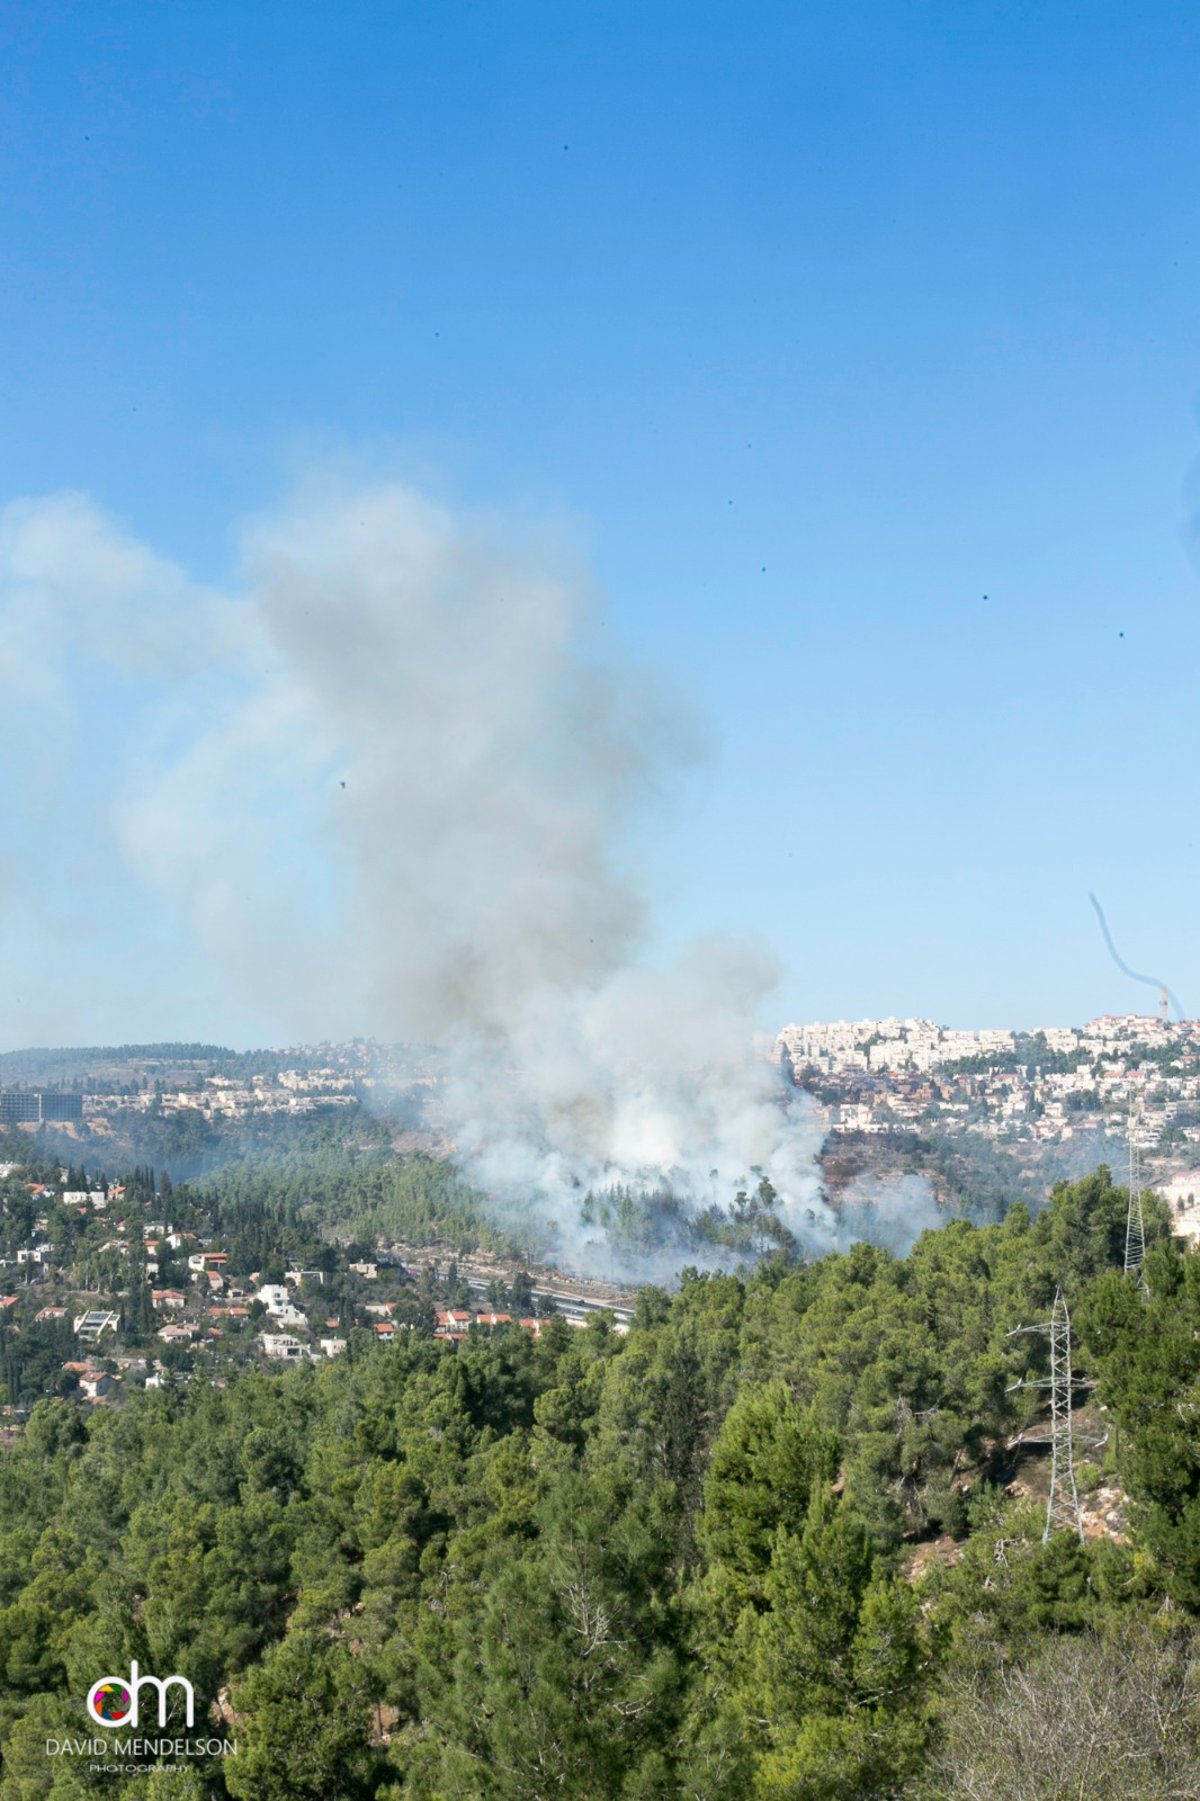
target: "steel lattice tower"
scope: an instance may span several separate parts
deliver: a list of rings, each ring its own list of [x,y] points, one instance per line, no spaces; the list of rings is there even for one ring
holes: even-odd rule
[[[1082,1526],[1073,1465],[1072,1384],[1070,1349],[1070,1320],[1065,1296],[1057,1289],[1050,1324],[1050,1384],[1052,1431],[1052,1465],[1044,1543],[1056,1528],[1073,1531],[1082,1539]]]
[[[1017,1329],[1010,1337],[1022,1332],[1040,1332],[1048,1335],[1050,1344],[1050,1373],[1048,1378],[1013,1383],[1007,1392],[1032,1387],[1049,1389],[1051,1408],[1051,1474],[1043,1543],[1048,1542],[1054,1530],[1068,1530],[1082,1540],[1083,1531],[1073,1464],[1072,1394],[1073,1386],[1070,1351],[1070,1319],[1066,1300],[1060,1288],[1056,1292],[1050,1320],[1041,1324]]]
[[[1141,1111],[1138,1097],[1131,1097],[1129,1109],[1128,1134],[1128,1205],[1125,1256],[1125,1272],[1134,1276],[1140,1287],[1145,1288],[1144,1260],[1145,1236],[1140,1161],[1139,1133]]]

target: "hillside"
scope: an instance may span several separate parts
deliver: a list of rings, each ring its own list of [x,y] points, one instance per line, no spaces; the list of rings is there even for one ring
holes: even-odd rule
[[[961,1220],[924,1235],[903,1260],[868,1244],[801,1268],[774,1257],[749,1278],[691,1275],[676,1295],[643,1288],[627,1337],[600,1316],[578,1331],[551,1319],[537,1338],[508,1326],[447,1343],[415,1324],[386,1347],[353,1333],[348,1358],[275,1373],[252,1367],[217,1386],[183,1378],[88,1413],[72,1400],[42,1400],[0,1460],[1,1801],[92,1792],[74,1765],[47,1761],[43,1743],[82,1730],[81,1697],[99,1670],[177,1670],[195,1686],[198,1716],[238,1749],[189,1759],[183,1772],[109,1783],[106,1794],[286,1801],[368,1796],[450,1801],[688,1796],[726,1798],[1160,1796],[1192,1794],[1200,1746],[1194,1618],[1200,1595],[1200,1261],[1179,1252],[1155,1215],[1148,1303],[1121,1272],[1126,1195],[1102,1172],[1056,1195],[1036,1220],[1020,1208],[983,1230]],[[1080,1400],[1090,1396],[1076,1456],[1089,1517],[1112,1513],[1108,1528],[1043,1540],[1036,1455],[1013,1469],[1013,1442],[1037,1432],[1038,1393],[1008,1388],[1045,1372],[1045,1342],[1010,1330],[1045,1316],[1058,1284],[1072,1297]],[[1107,1755],[1088,1765],[1089,1708],[1107,1695]],[[1009,1725],[981,1735],[981,1709]]]

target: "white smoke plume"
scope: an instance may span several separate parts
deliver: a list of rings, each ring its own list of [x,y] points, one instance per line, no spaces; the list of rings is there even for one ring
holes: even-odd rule
[[[936,1229],[945,1223],[946,1214],[939,1208],[932,1185],[925,1175],[915,1172],[873,1175],[869,1173],[859,1174],[841,1190],[839,1202],[843,1215],[853,1223],[855,1237],[902,1255],[922,1232]]]
[[[0,515],[1,695],[55,713],[69,734],[81,663],[107,665],[136,687],[135,727],[120,745],[106,806],[113,844],[138,882],[166,899],[228,979],[291,1032],[313,1036],[355,1032],[441,1044],[451,1055],[447,1122],[466,1173],[507,1205],[540,1215],[569,1255],[587,1255],[575,1221],[582,1192],[618,1183],[669,1187],[693,1203],[726,1202],[753,1171],[768,1174],[800,1236],[832,1235],[816,1186],[820,1127],[803,1103],[782,1104],[776,1071],[749,1053],[760,1004],[774,983],[769,957],[729,941],[696,944],[665,969],[643,966],[648,903],[635,874],[634,834],[698,750],[695,726],[644,674],[597,653],[589,580],[555,544],[523,541],[492,518],[456,513],[396,483],[317,486],[244,529],[238,591],[223,595],[196,583],[76,495],[16,504]]]

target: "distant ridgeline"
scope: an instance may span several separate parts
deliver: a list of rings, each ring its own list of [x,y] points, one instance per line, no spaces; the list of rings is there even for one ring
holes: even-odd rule
[[[239,1051],[223,1045],[180,1041],[75,1047],[32,1047],[0,1052],[0,1088],[78,1086],[85,1089],[116,1079],[185,1077],[210,1074],[239,1078],[276,1075],[285,1070],[304,1072],[331,1066],[390,1076],[428,1068],[438,1055],[435,1047],[421,1044],[381,1044],[361,1038],[343,1043],[259,1048]]]
[[[78,1085],[84,1088],[117,1072],[137,1072],[141,1077],[167,1076],[172,1073],[218,1073],[230,1076],[273,1075],[284,1069],[305,1070],[324,1066],[346,1048],[355,1051],[354,1062],[366,1065],[369,1051],[394,1062],[407,1047],[375,1047],[357,1043],[352,1047],[321,1046],[264,1048],[241,1051],[217,1044],[181,1041],[82,1047],[28,1048],[0,1052],[0,1087]]]
[[[239,1053],[218,1045],[176,1042],[111,1046],[40,1048],[26,1048],[0,1053],[0,1084],[7,1086],[14,1084],[58,1083],[80,1079],[96,1068],[115,1064],[162,1063],[173,1065],[192,1062],[219,1063],[237,1061]]]

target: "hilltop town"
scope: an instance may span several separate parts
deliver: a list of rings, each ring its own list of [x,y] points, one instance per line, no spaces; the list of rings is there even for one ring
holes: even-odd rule
[[[1080,1026],[1032,1030],[952,1030],[925,1019],[888,1019],[789,1025],[778,1034],[776,1051],[794,1083],[824,1104],[830,1140],[858,1136],[886,1139],[918,1131],[952,1142],[969,1155],[991,1150],[1051,1170],[1077,1148],[1093,1164],[1102,1158],[1123,1168],[1131,1132],[1148,1179],[1178,1205],[1200,1191],[1200,1104],[1200,1023],[1134,1015],[1105,1015]]]

